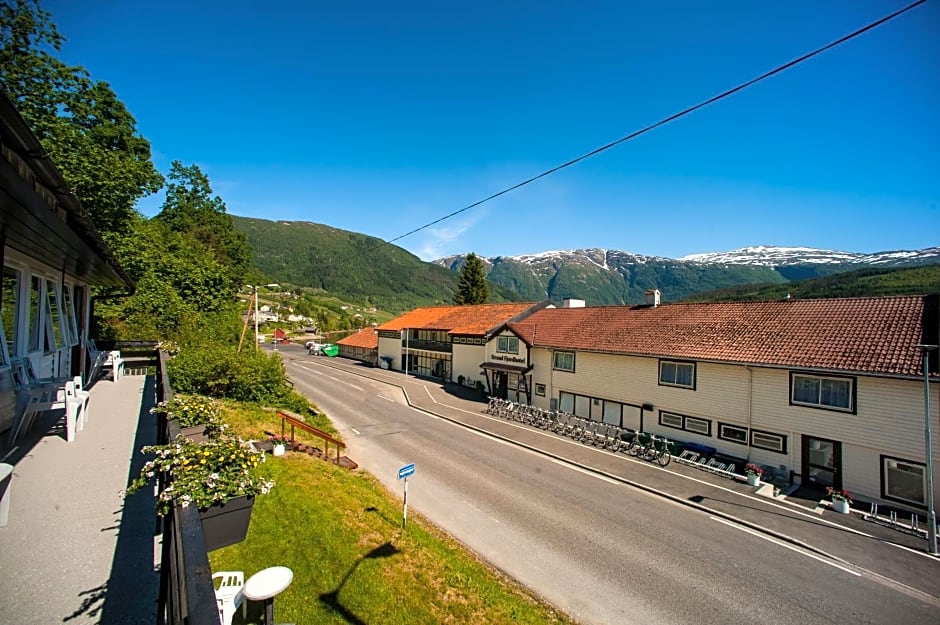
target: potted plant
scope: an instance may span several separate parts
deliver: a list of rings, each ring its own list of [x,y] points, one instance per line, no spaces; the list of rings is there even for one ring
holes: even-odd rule
[[[221,410],[219,404],[211,398],[203,396],[176,394],[170,400],[161,402],[152,408],[151,412],[157,414],[164,414],[168,420],[176,420],[183,435],[197,442],[203,442],[225,430],[225,426],[221,419]]]
[[[827,487],[827,493],[830,497],[832,501],[832,509],[837,512],[847,514],[850,512],[850,507],[853,502],[849,491],[844,489],[836,489],[832,487]]]
[[[270,438],[270,441],[273,446],[272,454],[275,456],[281,456],[285,454],[286,449],[292,445],[292,442],[290,438],[284,435],[275,435]]]
[[[747,483],[752,486],[757,486],[764,471],[757,465],[749,462],[745,467],[745,471]]]
[[[242,541],[246,535],[255,495],[268,493],[275,483],[260,475],[260,465],[264,460],[264,454],[247,446],[238,438],[223,435],[200,444],[181,435],[168,444],[143,447],[141,451],[156,456],[147,462],[125,492],[125,496],[140,490],[161,473],[166,475],[156,501],[156,513],[163,517],[175,506],[186,507],[192,505],[199,509],[208,551]]]

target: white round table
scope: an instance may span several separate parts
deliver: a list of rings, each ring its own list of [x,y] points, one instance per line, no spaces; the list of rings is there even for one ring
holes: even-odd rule
[[[273,598],[287,588],[292,581],[293,575],[292,570],[284,566],[274,566],[262,570],[254,574],[246,581],[243,591],[245,599],[264,602],[265,616],[265,625],[274,625]]]

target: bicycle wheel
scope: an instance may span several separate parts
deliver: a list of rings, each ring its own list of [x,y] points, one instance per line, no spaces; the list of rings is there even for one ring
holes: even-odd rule
[[[663,467],[667,466],[671,461],[671,456],[668,449],[659,450],[657,457],[657,462]]]

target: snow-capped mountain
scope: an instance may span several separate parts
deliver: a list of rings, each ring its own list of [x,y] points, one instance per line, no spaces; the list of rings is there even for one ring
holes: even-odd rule
[[[866,254],[801,247],[754,246],[723,252],[713,252],[688,255],[677,260],[701,263],[773,266],[802,265],[832,265],[853,264],[876,265],[915,264],[940,261],[940,247],[934,247],[921,250],[907,251],[890,251]]]
[[[940,247],[909,251],[890,251],[867,254],[799,247],[754,246],[731,251],[695,254],[678,259],[634,254],[624,251],[601,249],[557,250],[525,255],[483,258],[490,282],[532,300],[549,298],[557,301],[567,297],[584,299],[593,305],[641,303],[647,289],[660,288],[665,300],[675,301],[696,293],[745,284],[780,283],[823,276],[871,265],[887,268],[940,263]],[[463,264],[464,257],[460,255],[436,260],[437,264],[456,270]]]

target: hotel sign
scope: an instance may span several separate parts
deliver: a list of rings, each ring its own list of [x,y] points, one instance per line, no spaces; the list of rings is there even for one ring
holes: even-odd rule
[[[491,361],[498,361],[502,362],[522,364],[526,364],[526,359],[522,357],[507,355],[497,354],[489,356]]]

